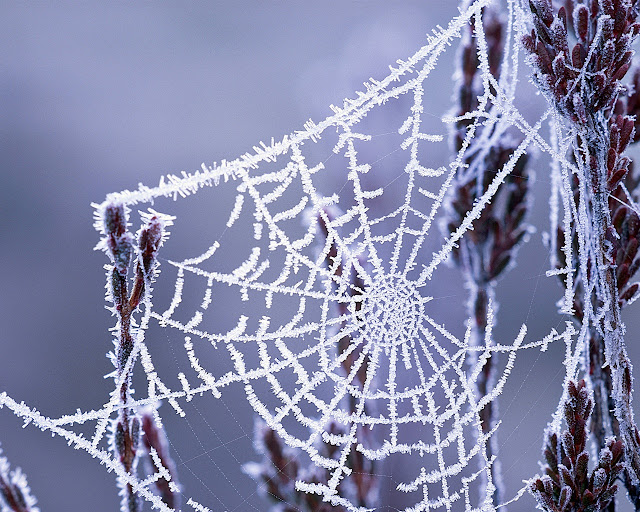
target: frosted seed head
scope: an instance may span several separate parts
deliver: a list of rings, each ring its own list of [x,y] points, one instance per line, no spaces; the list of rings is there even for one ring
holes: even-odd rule
[[[566,510],[569,505],[570,500],[572,495],[572,492],[570,487],[564,486],[566,487],[563,487],[560,493],[559,501],[559,505],[560,511],[562,511]]]
[[[571,56],[572,58],[572,63],[573,67],[579,70],[583,67],[584,63],[585,55],[584,48],[579,42],[573,47]]]
[[[575,421],[576,421],[574,413],[574,409],[567,399],[563,406],[565,420],[568,426],[571,430],[575,430],[576,425]]]
[[[586,5],[580,4],[573,9],[573,23],[574,29],[576,36],[582,43],[586,42],[588,34],[589,22],[589,10]]]
[[[611,455],[614,463],[619,462],[624,454],[624,446],[621,440],[611,439],[607,440],[607,446],[611,452]],[[636,437],[638,436],[638,432],[636,428]]]
[[[584,418],[587,405],[590,400],[589,393],[584,380],[581,380],[579,384],[578,391],[576,398],[576,403],[575,407],[578,415]]]
[[[620,151],[624,151],[627,147],[630,141],[634,138],[635,126],[635,122],[632,116],[624,116],[623,121],[620,138],[620,143],[619,147]]]
[[[616,133],[618,132],[613,132],[611,135],[611,142],[614,147],[610,147],[607,154],[607,169],[610,175],[614,170],[617,159],[617,148]]]
[[[565,451],[571,460],[575,460],[576,456],[574,440],[569,430],[565,430],[562,434],[562,444]]]
[[[537,492],[544,493],[545,491],[545,487],[541,479],[537,478],[531,485],[531,488],[532,492]]]
[[[122,459],[125,453],[125,449],[126,439],[125,430],[123,424],[119,420],[115,420],[117,421],[114,432],[113,439],[113,446],[116,454]]]
[[[603,468],[610,471],[613,458],[612,452],[609,447],[608,447],[601,451],[600,457],[598,465],[599,468]]]
[[[531,9],[535,16],[540,18],[547,26],[551,25],[553,21],[553,11],[552,6],[550,0],[530,0],[529,3]]]
[[[572,487],[576,486],[572,475],[568,468],[563,465],[559,465],[559,471],[563,484]]]
[[[139,418],[135,415],[131,421],[131,425],[130,429],[131,433],[132,450],[134,454],[135,454],[139,444],[141,427]]]
[[[156,255],[162,240],[162,224],[155,216],[140,230],[138,237],[138,243],[144,271],[145,275],[149,275],[153,267],[156,260]]]
[[[594,472],[593,479],[593,483],[594,491],[597,492],[605,486],[607,474],[603,468],[599,468]]]
[[[127,216],[125,208],[122,203],[110,203],[105,206],[103,213],[104,230],[105,234],[116,237],[124,234],[127,229]]]
[[[567,14],[565,6],[561,6],[558,11],[557,18],[560,22],[565,31],[565,38],[566,40],[567,20]]]
[[[109,245],[112,252],[112,256],[115,269],[122,275],[126,275],[134,252],[133,243],[133,239],[130,233],[126,233],[116,239],[114,239],[109,241]]]
[[[625,305],[626,302],[630,301],[630,300],[636,293],[638,291],[639,285],[638,283],[634,283],[625,290],[621,294],[619,299],[622,304],[620,305]]]
[[[566,70],[566,65],[565,56],[564,52],[560,52],[554,59],[552,63],[552,68],[554,73],[557,77],[561,77],[565,74]]]
[[[576,460],[575,467],[576,482],[581,483],[585,483],[587,479],[587,475],[589,459],[589,455],[586,451],[582,451],[579,455]]]
[[[586,421],[584,417],[579,417],[576,419],[576,423],[574,437],[574,443],[578,451],[582,450],[585,446],[587,437],[586,426]]]
[[[617,81],[623,79],[630,68],[631,66],[631,62],[627,59],[625,59],[624,63],[619,66],[616,72],[615,72],[612,79]]]
[[[545,491],[538,494],[536,496],[539,502],[548,510],[556,510],[556,504],[553,499],[552,494]]]
[[[551,36],[552,42],[556,50],[560,52],[568,51],[567,35],[566,26],[566,14],[564,19],[560,16],[560,12],[558,16],[554,21],[551,27]],[[565,9],[562,9],[563,14]]]
[[[542,74],[547,75],[553,73],[552,66],[552,60],[554,56],[550,54],[550,53],[545,45],[542,41],[538,41],[536,48],[536,54],[538,58],[538,65]],[[551,78],[548,79],[551,80]]]
[[[550,448],[552,447],[547,446],[544,451],[544,456],[546,461],[549,468],[552,472],[557,472],[557,465],[558,467],[557,456],[556,451]]]

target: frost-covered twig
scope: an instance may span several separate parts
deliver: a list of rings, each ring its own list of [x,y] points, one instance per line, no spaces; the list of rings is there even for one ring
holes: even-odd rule
[[[38,512],[41,510],[35,506],[37,502],[32,495],[25,476],[20,469],[10,470],[10,465],[7,459],[2,455],[2,451],[0,448],[0,510],[3,512]]]
[[[131,378],[132,362],[127,365],[134,348],[134,341],[131,331],[131,316],[132,310],[128,290],[128,271],[134,252],[133,236],[127,229],[127,218],[124,206],[113,204],[106,207],[104,213],[104,226],[107,252],[112,261],[111,280],[108,285],[108,294],[114,304],[115,313],[118,317],[116,347],[116,370],[115,377],[120,404],[124,407],[119,409],[118,418],[113,426],[112,449],[128,473],[134,474],[137,466],[137,451],[139,439],[140,425],[139,419],[129,405],[129,390]],[[120,482],[121,490],[121,512],[137,512],[139,508],[138,500],[131,485]]]
[[[625,349],[623,324],[620,315],[620,299],[634,294],[623,287],[627,279],[624,268],[628,244],[619,255],[620,242],[624,242],[613,218],[617,212],[612,212],[611,205],[623,189],[621,185],[628,172],[629,159],[623,154],[633,136],[634,119],[626,113],[616,113],[614,106],[623,89],[621,82],[631,65],[632,45],[640,30],[637,22],[637,4],[628,0],[593,0],[582,4],[572,0],[555,13],[550,0],[532,0],[530,4],[534,31],[522,40],[531,57],[536,84],[575,134],[573,156],[578,169],[574,190],[577,217],[573,220],[578,252],[579,267],[572,267],[579,272],[576,280],[583,298],[576,301],[574,314],[578,316],[586,328],[585,340],[589,375],[596,403],[592,427],[600,448],[604,448],[605,439],[615,432],[624,445],[627,468],[627,488],[635,502],[638,497],[634,490],[640,482],[640,438],[631,407],[632,386],[631,365]],[[575,43],[570,50],[569,24],[573,29]],[[610,416],[612,406],[616,414]]]
[[[525,221],[528,205],[529,177],[526,172],[527,158],[523,156],[517,162],[513,170],[500,188],[494,201],[486,206],[477,220],[452,251],[453,261],[462,271],[469,294],[468,307],[472,330],[471,342],[474,347],[482,346],[487,325],[487,314],[490,302],[495,310],[495,283],[514,262],[516,253],[528,231]],[[449,199],[446,231],[451,234],[455,231],[479,198],[484,194],[495,175],[512,157],[518,144],[504,136],[493,145],[470,146],[464,159],[465,166],[458,171]],[[458,56],[459,66],[456,114],[457,118],[453,139],[455,151],[462,151],[467,130],[473,123],[472,113],[478,108],[478,99],[483,93],[480,72],[480,61],[477,43],[470,26],[463,40]],[[493,9],[485,8],[483,20],[487,47],[487,64],[492,75],[498,82],[502,57],[504,25],[501,18]],[[495,355],[487,359],[475,383],[478,400],[487,395],[495,385]],[[497,406],[496,401],[489,401],[479,413],[482,431],[486,436],[496,426]],[[493,498],[494,505],[501,504],[504,490],[498,462],[494,462],[491,468],[491,476],[496,489]],[[494,433],[487,445],[487,460],[491,460],[498,450],[497,439]],[[477,361],[477,352],[470,352],[476,359],[469,362],[473,366]]]
[[[150,291],[150,287],[158,264],[157,253],[165,235],[164,230],[164,220],[156,215],[148,215],[146,221],[137,234],[137,249],[134,245],[134,237],[128,230],[128,219],[127,210],[122,204],[108,203],[101,214],[104,221],[102,247],[111,259],[112,265],[107,285],[107,297],[114,305],[113,311],[117,318],[114,363],[116,369],[114,376],[120,407],[117,419],[112,426],[112,449],[128,473],[135,474],[137,469],[141,426],[139,417],[130,405],[131,379],[133,368],[132,356],[135,340],[132,328],[132,315]],[[121,504],[121,512],[136,512],[141,508],[131,484],[120,482],[122,499]],[[133,287],[130,293],[128,287],[128,273],[133,257],[137,254]]]
[[[348,480],[355,494],[355,502],[361,507],[373,507],[378,495],[378,480],[375,475],[375,462],[367,458],[353,445],[348,458],[348,464],[352,471]],[[365,284],[354,267],[345,269],[336,243],[330,240],[330,230],[327,224],[334,220],[335,216],[330,209],[326,209],[319,218],[319,225],[326,240],[331,243],[325,258],[327,266],[337,278],[343,278],[346,269],[350,283],[349,294],[352,298],[364,294]],[[345,335],[338,341],[338,354],[349,353],[342,363],[343,372],[348,376],[360,355],[362,347],[350,351],[353,340],[351,335]],[[356,378],[360,387],[364,392],[369,370],[370,358],[366,355],[356,373]],[[372,443],[370,428],[360,424],[357,427],[357,438],[368,449]],[[352,415],[357,414],[357,405],[355,397],[349,393],[348,398],[349,402],[348,407]],[[338,306],[340,316],[346,319],[349,313],[347,302],[340,302]],[[354,314],[358,319],[358,323],[362,321],[361,315],[362,301],[354,301]],[[346,427],[333,422],[331,427],[341,435],[347,435]],[[372,403],[365,403],[363,410],[371,414]],[[340,332],[347,332],[347,322],[345,319],[340,327]],[[364,266],[366,262],[360,261],[360,267]]]

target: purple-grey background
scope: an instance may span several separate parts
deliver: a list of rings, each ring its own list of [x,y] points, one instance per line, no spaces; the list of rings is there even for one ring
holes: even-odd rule
[[[267,141],[299,129],[308,118],[318,121],[331,113],[328,106],[354,94],[370,76],[382,78],[397,58],[406,58],[425,43],[425,35],[438,24],[443,25],[455,14],[455,2],[372,1],[279,2],[97,3],[20,4],[6,1],[0,8],[0,317],[0,389],[51,416],[101,407],[113,383],[101,377],[112,369],[104,354],[112,347],[108,330],[114,321],[104,309],[104,254],[92,251],[98,239],[92,225],[92,202],[101,201],[108,192],[156,183],[161,174],[197,169],[202,162],[235,158],[262,140]],[[163,408],[179,465],[178,470],[188,493],[215,511],[266,510],[253,482],[240,471],[240,464],[257,458],[252,448],[252,414],[240,389],[223,396],[222,405],[211,401],[196,404],[187,423]],[[84,453],[69,449],[63,441],[21,424],[9,411],[0,411],[0,440],[10,461],[24,469],[44,511],[115,511],[118,503],[113,476]],[[500,402],[506,417],[499,436],[510,493],[521,487],[521,480],[534,473],[543,429],[560,393],[562,347],[556,345],[548,354],[524,356]],[[554,312],[560,290],[554,279],[543,276],[548,265],[540,234],[546,229],[548,182],[544,159],[538,161],[533,219],[539,229],[522,252],[519,265],[500,286],[499,335],[512,336],[525,320],[534,338],[565,321]],[[429,101],[449,104],[452,84],[445,79],[428,95]],[[530,510],[534,503],[526,497],[511,510]],[[528,88],[533,112],[543,104]],[[633,310],[627,316],[631,344],[634,331]],[[451,51],[440,64],[451,67]],[[462,286],[458,285],[459,303],[465,301]],[[389,467],[385,473],[402,472],[402,468]]]

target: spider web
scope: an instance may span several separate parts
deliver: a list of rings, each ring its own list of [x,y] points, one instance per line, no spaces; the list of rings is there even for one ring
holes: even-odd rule
[[[290,447],[305,452],[312,463],[330,474],[326,482],[297,481],[297,488],[352,511],[365,509],[339,486],[352,471],[347,460],[354,449],[373,462],[396,456],[418,460],[419,467],[413,479],[398,486],[415,503],[403,510],[495,510],[487,441],[494,432],[482,433],[477,413],[501,393],[520,350],[543,349],[558,339],[567,345],[567,375],[577,372],[579,353],[571,327],[536,341],[527,341],[524,325],[509,344],[498,344],[492,337],[493,313],[490,307],[484,345],[470,346],[470,327],[463,334],[439,319],[432,290],[450,253],[493,197],[522,154],[532,146],[562,158],[540,133],[549,113],[530,125],[514,104],[519,64],[519,35],[524,15],[515,1],[508,2],[507,42],[500,83],[489,74],[481,11],[491,1],[479,0],[461,7],[461,15],[433,33],[425,46],[405,61],[398,61],[384,80],[370,80],[361,92],[320,123],[308,122],[301,130],[232,161],[206,167],[194,173],[163,177],[158,186],[112,194],[96,209],[99,227],[104,203],[151,204],[165,196],[180,200],[212,185],[220,194],[236,196],[224,224],[224,235],[201,254],[165,262],[158,282],[175,275],[174,291],[169,297],[147,298],[130,364],[139,357],[147,377],[148,397],[134,401],[139,406],[167,400],[181,416],[184,402],[209,392],[217,398],[231,385],[241,385],[252,408]],[[425,122],[424,101],[437,63],[451,51],[469,23],[474,24],[484,92],[461,150],[453,158],[442,150],[454,118]],[[160,510],[170,510],[149,490],[154,477],[140,481],[128,474],[103,445],[108,424],[118,408],[117,395],[100,409],[50,419],[2,394],[0,405],[89,452]],[[523,140],[455,231],[443,239],[438,225],[447,193],[468,152],[480,151],[509,130],[518,131]],[[181,332],[191,369],[178,375],[179,386],[169,386],[156,370],[143,336],[151,324]],[[505,367],[494,388],[479,400],[474,384],[487,359],[498,352],[506,355]],[[389,158],[374,129],[382,123],[397,132]],[[221,302],[239,305],[222,321],[212,313]],[[97,422],[91,439],[73,430],[74,425]],[[335,456],[327,457],[318,450],[319,442],[334,446]],[[195,510],[209,510],[190,498],[187,503]],[[332,422],[343,427],[338,435],[328,430]],[[374,441],[362,438],[365,431],[373,433]],[[387,172],[390,160],[396,167],[392,176]],[[478,352],[470,368],[469,352]],[[509,502],[524,494],[523,486]]]

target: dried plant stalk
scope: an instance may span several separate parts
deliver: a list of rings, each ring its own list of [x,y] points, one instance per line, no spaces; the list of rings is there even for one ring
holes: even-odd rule
[[[165,220],[158,215],[146,215],[146,222],[137,233],[137,248],[134,244],[134,237],[128,230],[128,217],[126,208],[122,204],[114,203],[105,205],[103,215],[104,223],[102,247],[111,259],[110,279],[107,284],[107,298],[114,304],[113,313],[117,318],[114,362],[116,369],[114,376],[119,403],[118,416],[112,426],[112,449],[127,473],[135,475],[139,458],[140,439],[142,427],[141,420],[131,404],[131,379],[133,370],[134,336],[132,329],[132,315],[144,300],[146,294],[150,293],[152,283],[158,265],[157,254],[165,236]],[[141,506],[131,483],[119,482],[121,489],[121,512],[138,512]],[[128,274],[134,255],[136,256],[134,281],[130,293],[128,285]],[[164,488],[160,487],[160,493],[166,503],[176,503],[172,492],[164,493]],[[154,440],[149,426],[147,424],[146,439],[147,444]]]
[[[598,442],[598,449],[604,449],[607,437],[615,433],[624,444],[627,467],[626,482],[632,501],[638,502],[637,486],[640,481],[640,438],[631,407],[632,392],[631,365],[625,348],[624,329],[620,314],[621,302],[626,302],[637,289],[625,289],[630,268],[626,260],[635,258],[635,250],[628,245],[637,231],[634,227],[632,237],[621,238],[622,222],[616,225],[613,220],[617,213],[611,202],[623,189],[623,182],[629,171],[630,159],[623,154],[634,135],[634,120],[628,112],[616,113],[616,103],[624,89],[621,82],[631,66],[631,45],[640,31],[636,18],[638,13],[635,3],[628,0],[593,0],[584,3],[570,0],[556,12],[550,0],[532,0],[530,4],[534,29],[522,42],[530,55],[535,82],[559,115],[565,119],[574,133],[573,155],[578,171],[574,187],[578,216],[575,220],[575,234],[563,233],[564,237],[577,236],[578,261],[576,281],[583,296],[574,303],[574,313],[584,326],[588,372],[596,403],[592,423],[592,430]],[[571,28],[576,43],[570,50]],[[618,261],[618,251],[624,245],[622,260]]]

